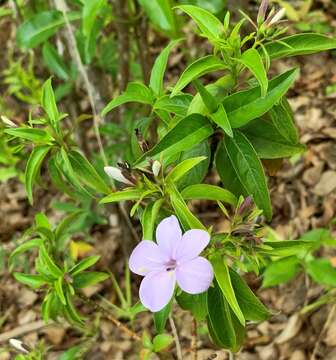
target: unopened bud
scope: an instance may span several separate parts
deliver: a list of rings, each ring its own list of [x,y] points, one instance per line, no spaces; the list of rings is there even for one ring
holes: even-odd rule
[[[282,19],[286,12],[287,11],[283,8],[282,8],[272,16],[270,16],[267,20],[267,25],[270,26],[274,25],[275,24]]]
[[[26,353],[30,353],[29,352],[24,346],[23,342],[20,340],[12,338],[12,339],[9,340],[10,345],[15,348],[15,349],[19,351],[28,354]]]
[[[7,117],[3,115],[2,114],[1,119],[3,122],[5,124],[11,127],[17,127],[17,124],[16,124]]]
[[[123,175],[122,170],[116,167],[109,166],[105,166],[104,169],[105,172],[108,176],[117,181],[128,185],[134,185],[132,182]]]
[[[156,177],[158,176],[161,169],[161,163],[157,160],[155,160],[152,165],[152,171],[154,176]]]
[[[266,15],[266,13],[268,8],[269,2],[269,0],[262,0],[261,4],[260,5],[257,17],[257,22],[259,26],[265,19]]]
[[[241,205],[238,210],[238,214],[243,217],[249,213],[254,207],[253,198],[250,196],[246,197]]]

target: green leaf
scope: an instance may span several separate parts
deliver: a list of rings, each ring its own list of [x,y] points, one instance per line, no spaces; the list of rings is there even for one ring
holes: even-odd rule
[[[259,53],[256,49],[252,48],[250,48],[243,53],[240,59],[236,59],[249,69],[256,78],[260,85],[261,91],[261,96],[264,97],[266,96],[268,85],[267,75],[266,72],[262,59]]]
[[[95,284],[99,282],[101,282],[109,278],[109,274],[108,274],[101,272],[87,272],[83,271],[85,272],[80,272],[80,273],[73,277],[73,286],[76,288],[84,288]]]
[[[183,151],[185,151],[212,135],[213,131],[208,119],[203,116],[197,114],[193,114],[184,118],[163,137],[160,142],[155,145],[155,146],[136,161],[135,165],[139,165],[147,158],[151,158],[155,159],[159,158],[161,153],[164,151],[164,158],[172,156]]]
[[[259,208],[262,209],[268,221],[272,218],[272,209],[264,171],[261,163],[253,147],[244,134],[236,131],[233,139],[226,137],[224,143],[228,156],[240,181],[244,188],[246,193],[253,196],[254,201]]]
[[[66,305],[66,300],[63,289],[63,277],[59,277],[54,283],[54,285],[55,291],[59,299],[63,305]]]
[[[16,37],[19,47],[27,49],[29,48],[33,48],[47,40],[51,36],[56,33],[60,26],[64,25],[65,22],[62,13],[59,11],[53,10],[48,11],[40,12],[33,16],[18,27]],[[80,19],[80,14],[73,12],[67,14],[69,21]]]
[[[223,105],[224,104],[219,104],[219,106],[216,112],[210,114],[209,116],[219,127],[223,129],[226,134],[231,137],[233,137],[233,133],[230,122],[227,115],[226,111]]]
[[[63,218],[61,221],[57,226],[55,232],[55,240],[57,245],[60,246],[63,244],[63,239],[73,231],[72,226],[77,223],[75,222],[78,220],[84,215],[85,217],[85,211],[81,210],[78,210],[74,212]]]
[[[216,98],[212,95],[202,83],[199,79],[195,79],[192,83],[194,87],[198,92],[201,97],[203,102],[207,108],[210,113],[214,113],[218,110],[219,104],[219,103]]]
[[[192,97],[190,94],[180,94],[173,97],[171,97],[168,95],[163,96],[157,99],[153,106],[153,110],[162,110],[179,115],[185,117],[187,114],[188,108],[190,104]]]
[[[210,258],[210,261],[213,267],[215,277],[222,292],[225,298],[229,304],[232,310],[236,315],[241,324],[245,327],[245,319],[236,297],[231,281],[229,272],[229,268],[226,263],[224,259],[221,255],[217,255]]]
[[[49,78],[44,84],[42,88],[42,95],[41,104],[48,116],[52,125],[56,128],[57,125],[56,125],[59,120],[60,116],[59,112],[58,111],[56,102],[51,82],[51,78]]]
[[[192,214],[188,207],[183,198],[176,188],[172,183],[167,186],[169,192],[171,204],[174,209],[177,216],[181,222],[185,230],[190,229],[199,229],[206,230],[203,224],[199,221],[197,217]]]
[[[43,240],[39,238],[38,239],[34,239],[27,241],[20,245],[10,254],[9,261],[10,266],[12,266],[15,258],[19,255],[27,251],[28,250],[38,247],[43,243]]]
[[[154,352],[159,352],[163,350],[172,344],[174,340],[172,336],[168,334],[158,334],[160,335],[156,335],[153,340],[153,348]]]
[[[209,39],[215,39],[220,38],[224,31],[222,23],[212,14],[206,10],[202,8],[196,6],[190,5],[184,5],[176,7],[180,9],[189,15],[195,22],[201,31],[201,33]]]
[[[265,48],[271,59],[301,55],[305,55],[327,50],[336,49],[336,38],[331,38],[321,34],[309,33],[302,33],[281,38],[276,41],[265,44]]]
[[[299,142],[299,138],[298,131],[295,125],[294,117],[292,109],[291,109],[287,99],[283,97],[280,102],[280,103],[273,106],[268,113],[269,116],[273,124],[277,129],[280,134],[291,143],[295,144]]]
[[[54,262],[49,255],[45,246],[42,244],[39,249],[40,249],[39,254],[44,266],[48,269],[49,273],[55,278],[58,278],[64,275],[62,271]]]
[[[75,276],[81,272],[92,266],[97,263],[100,258],[100,256],[94,255],[92,256],[90,256],[83,259],[69,270],[69,274],[70,274],[73,276]]]
[[[172,182],[175,183],[188,172],[198,164],[206,159],[207,158],[202,156],[200,157],[190,158],[182,161],[170,171],[165,180],[168,182]]]
[[[128,85],[125,91],[120,95],[110,101],[102,111],[102,116],[105,116],[109,112],[115,108],[123,104],[131,102],[136,102],[144,104],[152,105],[153,101],[153,97],[152,92],[147,86],[139,82],[132,82],[128,84]]]
[[[240,308],[246,320],[255,321],[263,321],[269,318],[270,314],[268,310],[256,296],[253,292],[245,282],[240,276],[240,275],[231,268],[229,270],[231,281],[235,294],[237,300]]]
[[[79,357],[77,356],[83,355],[83,347],[85,346],[78,345],[77,346],[73,346],[62,354],[58,360],[75,360]]]
[[[300,262],[298,258],[293,256],[294,257],[289,257],[276,261],[272,261],[266,268],[263,274],[263,281],[262,285],[264,288],[269,287],[275,286],[289,281],[297,275],[300,270]]]
[[[107,196],[100,200],[101,205],[102,204],[106,203],[123,201],[130,200],[138,200],[142,195],[144,191],[144,190],[137,189],[131,188],[125,188],[127,189],[121,191],[117,191]]]
[[[68,291],[66,291],[65,295],[66,297],[67,305],[68,306],[64,307],[64,314],[67,319],[70,323],[77,323],[81,325],[83,324],[84,320],[80,314],[79,314],[74,306],[72,301],[70,292]]]
[[[229,96],[224,99],[223,104],[232,127],[233,128],[238,128],[248,123],[248,122],[261,116],[273,107],[272,106],[280,100],[288,90],[290,86],[294,83],[298,75],[298,69],[294,68],[276,77],[269,81],[267,95],[263,98],[261,97],[260,86],[254,87],[248,90],[240,91]]]
[[[18,281],[34,289],[36,289],[46,284],[45,278],[39,275],[24,274],[22,273],[15,272],[13,275],[17,281]]]
[[[181,194],[185,200],[192,200],[196,199],[205,200],[221,201],[229,204],[236,207],[237,201],[236,196],[229,191],[218,186],[207,184],[196,184],[187,187],[182,190]]]
[[[31,153],[26,166],[25,175],[25,186],[29,202],[33,205],[33,185],[39,172],[40,172],[41,164],[51,148],[50,146],[43,145],[39,146],[36,146]]]
[[[292,143],[281,135],[275,126],[270,122],[263,118],[261,118],[250,122],[243,130],[243,132],[252,144],[258,155],[262,159],[274,159],[288,157],[301,153],[305,150],[304,146],[298,143]]]
[[[217,57],[212,55],[208,55],[197,60],[190,64],[183,72],[181,76],[174,87],[171,93],[171,97],[175,96],[179,92],[186,86],[195,79],[196,79],[210,72],[220,70],[226,69],[227,65]]]
[[[95,168],[91,164],[79,151],[70,151],[68,155],[72,166],[77,175],[81,180],[85,184],[96,190],[105,194],[107,194],[111,191],[109,187],[97,172]]]
[[[153,313],[155,329],[157,333],[161,333],[165,330],[166,324],[167,321],[172,308],[172,301],[170,301],[163,309],[157,312]]]
[[[161,52],[159,56],[156,59],[152,68],[150,79],[149,86],[153,91],[156,96],[161,96],[164,92],[163,84],[164,76],[166,69],[170,52],[176,45],[180,43],[182,39],[178,39],[170,42]]]
[[[330,260],[325,258],[321,258],[319,259],[315,259],[310,261],[305,264],[305,268],[308,273],[312,278],[315,281],[320,284],[331,287],[336,287],[336,268],[332,266]]]
[[[226,150],[224,146],[223,142],[221,142],[218,147],[215,158],[216,168],[225,189],[227,189],[234,194],[238,196],[242,195],[246,196],[248,195],[247,191],[244,187],[240,181],[232,164],[229,158]]]
[[[30,141],[34,143],[43,143],[43,144],[52,142],[54,140],[49,133],[48,133],[44,130],[35,128],[31,128],[19,127],[21,128],[17,128],[5,129],[4,132],[15,137],[24,139]]]
[[[209,332],[214,343],[221,348],[227,348],[234,352],[238,351],[245,338],[245,328],[240,323],[230,308],[228,303],[224,297],[216,281],[214,287],[210,287],[208,291],[207,303],[208,305],[208,315],[207,320]]]
[[[96,21],[97,16],[99,12],[103,7],[105,4],[105,0],[91,0],[87,1],[84,1],[83,4],[84,4],[82,12],[82,30],[85,37],[88,38],[90,37],[92,30]]]
[[[65,80],[69,80],[70,76],[70,71],[61,57],[54,46],[47,42],[45,42],[42,49],[43,59],[44,62],[51,72],[56,74],[59,78]]]
[[[196,295],[186,293],[182,291],[177,297],[176,295],[176,300],[180,307],[184,310],[189,310],[197,321],[201,321],[205,319],[208,313],[207,308],[207,293],[205,292],[198,294],[194,294]]]
[[[294,255],[298,255],[304,252],[310,251],[314,247],[314,243],[309,241],[295,240],[290,240],[286,241],[267,241],[263,242],[263,246],[259,247],[259,251],[270,255],[271,256],[278,256],[285,257]]]
[[[171,2],[166,0],[139,0],[140,5],[143,7],[147,15],[154,26],[168,35],[168,36],[175,37],[177,36],[178,30],[176,24],[176,19],[171,7]]]
[[[161,207],[164,201],[164,199],[159,199],[147,205],[144,210],[141,220],[143,237],[144,240],[153,240],[153,236],[155,224],[158,217],[158,214]]]

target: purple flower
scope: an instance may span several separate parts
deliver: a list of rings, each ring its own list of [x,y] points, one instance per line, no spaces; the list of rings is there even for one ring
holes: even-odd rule
[[[213,279],[213,270],[209,261],[199,255],[208,244],[210,239],[209,235],[206,231],[196,229],[188,230],[183,236],[177,218],[173,215],[161,221],[156,230],[156,237],[157,243],[152,241],[144,240],[139,243],[133,251],[129,260],[129,266],[131,271],[139,275],[145,276],[141,283],[139,293],[141,302],[145,307],[154,312],[159,311],[165,307],[173,296],[176,282],[183,291],[190,294],[197,294],[206,291],[209,287]]]

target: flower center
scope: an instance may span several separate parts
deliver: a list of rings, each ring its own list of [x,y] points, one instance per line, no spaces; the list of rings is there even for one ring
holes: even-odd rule
[[[170,259],[172,260],[170,260],[165,264],[166,268],[166,271],[170,271],[175,270],[177,265],[176,260]]]

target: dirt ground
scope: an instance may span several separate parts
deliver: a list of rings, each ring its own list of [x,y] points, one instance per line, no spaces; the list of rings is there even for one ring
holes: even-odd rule
[[[336,213],[336,93],[326,96],[326,87],[336,82],[336,54],[323,53],[316,55],[281,61],[276,64],[276,70],[281,71],[298,64],[301,68],[301,76],[290,92],[289,99],[295,113],[295,118],[300,132],[301,142],[307,146],[307,151],[296,160],[284,162],[281,168],[270,180],[274,217],[271,225],[283,239],[296,238],[310,229],[329,226]],[[269,320],[257,325],[249,325],[246,345],[234,358],[238,360],[304,360],[313,359],[336,360],[336,316],[335,305],[324,306],[306,315],[300,315],[301,308],[317,299],[323,292],[322,288],[313,284],[301,273],[296,279],[288,284],[275,288],[260,290],[261,279],[253,277],[248,278],[249,283],[275,315]],[[16,283],[4,265],[0,271],[0,347],[5,349],[0,354],[0,360],[12,359],[14,355],[8,347],[8,338],[17,337],[32,346],[43,338],[50,349],[48,359],[56,359],[63,350],[82,341],[84,335],[62,324],[45,326],[40,319],[40,295]],[[3,250],[0,254],[0,263],[6,261],[6,251],[13,248],[12,238],[17,238],[31,223],[35,212],[47,207],[54,194],[46,190],[39,190],[38,208],[30,208],[27,202],[23,184],[13,179],[0,184],[0,241]],[[109,320],[101,319],[98,333],[92,340],[91,349],[85,358],[92,360],[104,359],[108,360],[137,359],[139,347]],[[91,235],[96,244],[96,251],[103,255],[102,263],[108,265],[118,278],[122,273],[124,264],[124,254],[120,239],[130,236],[111,213],[109,225],[93,227]],[[174,316],[182,346],[186,351],[183,358],[191,360],[190,349],[192,339],[191,318],[187,312],[177,309]],[[220,360],[229,359],[229,353],[215,349],[208,339],[201,323],[197,345],[199,360],[213,359]],[[113,302],[116,297],[109,282],[88,290],[86,295],[93,297],[100,293]],[[140,314],[134,325],[134,331],[139,333],[142,328],[152,329],[152,320],[149,314]],[[173,345],[162,358],[175,359]],[[224,225],[221,218],[212,217],[218,229]],[[82,312],[91,312],[89,308],[82,306]],[[334,257],[336,253],[331,252],[323,255]],[[336,21],[331,19],[331,24],[335,27]],[[56,220],[58,214],[51,214]],[[133,287],[136,294],[137,283]]]

